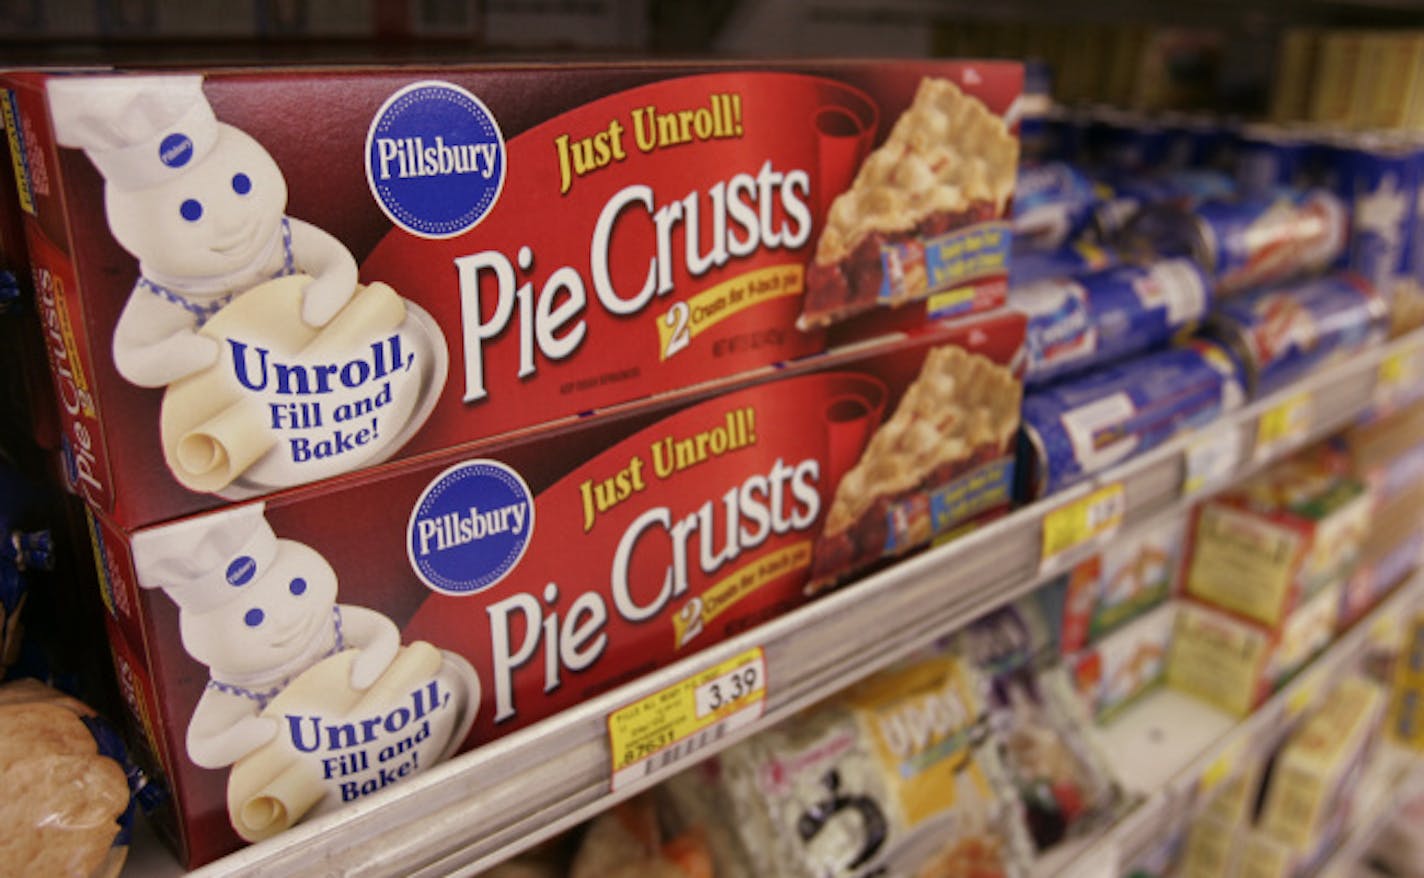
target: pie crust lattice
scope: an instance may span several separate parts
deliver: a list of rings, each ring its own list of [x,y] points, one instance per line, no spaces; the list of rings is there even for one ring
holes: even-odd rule
[[[809,271],[802,323],[803,328],[819,327],[880,304],[896,304],[925,297],[932,290],[924,259],[924,241],[955,229],[1003,216],[1014,190],[1019,144],[1000,117],[948,79],[928,78],[922,80],[912,104],[897,120],[887,140],[866,158],[850,188],[836,197],[830,209]]]
[[[924,544],[935,534],[928,495],[971,469],[1005,455],[1018,427],[1022,385],[1010,369],[953,344],[931,349],[916,380],[909,386],[892,416],[878,428],[856,464],[840,480],[813,556],[810,591],[816,591],[884,556],[890,544],[907,547]]]

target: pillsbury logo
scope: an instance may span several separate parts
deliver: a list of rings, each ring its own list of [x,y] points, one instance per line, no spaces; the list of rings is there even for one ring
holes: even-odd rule
[[[194,144],[190,137],[179,132],[170,134],[163,139],[159,146],[159,160],[166,166],[170,168],[180,168],[184,166],[192,159],[194,152]]]
[[[250,556],[244,555],[236,558],[227,566],[225,573],[226,581],[233,586],[241,586],[246,584],[254,578],[257,567],[256,561]]]
[[[408,557],[417,576],[434,591],[457,596],[477,593],[499,582],[519,563],[531,539],[534,525],[534,503],[528,487],[518,473],[498,461],[480,459],[459,464],[443,472],[422,492],[409,520],[407,540]]]
[[[470,92],[447,82],[429,81],[412,84],[392,94],[377,112],[368,131],[365,160],[368,184],[380,207],[395,224],[416,236],[447,239],[475,227],[496,204],[507,172],[505,144],[497,122],[483,103]]]

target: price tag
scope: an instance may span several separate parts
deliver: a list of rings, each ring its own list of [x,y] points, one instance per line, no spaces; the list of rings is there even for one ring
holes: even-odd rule
[[[1292,722],[1300,717],[1316,702],[1324,683],[1325,674],[1317,670],[1309,671],[1297,678],[1290,692],[1286,695],[1285,710],[1285,717],[1287,722]]]
[[[1273,456],[1284,448],[1296,444],[1308,435],[1312,419],[1312,404],[1310,394],[1297,394],[1263,412],[1258,421],[1255,454],[1257,460],[1262,460]]]
[[[1192,494],[1218,483],[1235,470],[1240,461],[1242,443],[1239,429],[1233,427],[1221,428],[1210,428],[1190,443],[1185,450],[1185,472],[1183,490],[1184,494]]]
[[[1247,739],[1243,736],[1235,739],[1224,748],[1202,773],[1197,784],[1198,793],[1204,800],[1208,797],[1224,783],[1232,779],[1237,773],[1242,763],[1243,756],[1246,750]]]
[[[1095,539],[1107,536],[1116,531],[1122,523],[1126,509],[1125,492],[1120,482],[1102,487],[1083,497],[1065,504],[1044,515],[1041,566],[1046,566],[1067,551]]]
[[[607,719],[612,762],[611,786],[614,791],[654,775],[669,774],[685,766],[690,758],[732,731],[756,721],[764,712],[767,687],[765,656],[761,647],[756,647],[611,713]]]
[[[1373,401],[1377,410],[1387,411],[1405,404],[1421,391],[1420,383],[1424,376],[1424,366],[1421,362],[1421,350],[1411,350],[1393,353],[1384,359],[1379,365]]]

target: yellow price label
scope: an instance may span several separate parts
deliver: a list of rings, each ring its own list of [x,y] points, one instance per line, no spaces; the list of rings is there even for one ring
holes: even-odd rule
[[[1054,509],[1045,515],[1043,522],[1042,563],[1046,563],[1068,551],[1092,540],[1115,532],[1121,526],[1126,510],[1125,493],[1121,482],[1102,487],[1081,498]]]
[[[1324,681],[1324,674],[1317,671],[1308,673],[1297,678],[1292,688],[1286,696],[1285,707],[1285,716],[1288,721],[1293,721],[1301,716],[1316,702]]]
[[[1296,394],[1262,413],[1257,426],[1256,455],[1258,459],[1267,457],[1284,447],[1304,439],[1310,430],[1312,418],[1311,397],[1307,394]]]
[[[612,786],[615,790],[653,775],[660,775],[683,767],[690,758],[734,730],[759,719],[764,710],[767,691],[766,662],[762,647],[754,647],[732,658],[697,673],[611,713],[607,719],[612,765]]]
[[[1242,763],[1247,742],[1244,737],[1235,740],[1226,746],[1207,767],[1200,776],[1197,787],[1200,796],[1207,797],[1236,775]]]
[[[1386,409],[1397,404],[1404,404],[1420,382],[1421,376],[1420,352],[1416,350],[1395,352],[1387,357],[1379,364],[1373,402],[1376,406]]]
[[[1408,371],[1409,356],[1403,352],[1397,352],[1386,357],[1380,364],[1377,379],[1380,385],[1386,387],[1396,387],[1405,381]]]
[[[1221,481],[1236,468],[1240,461],[1241,450],[1240,433],[1235,427],[1210,428],[1188,445],[1184,455],[1185,467],[1183,493],[1190,494]]]

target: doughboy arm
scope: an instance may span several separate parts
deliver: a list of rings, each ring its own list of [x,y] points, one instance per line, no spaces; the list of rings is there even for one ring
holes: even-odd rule
[[[345,635],[348,645],[361,651],[352,664],[351,685],[358,690],[364,690],[383,674],[400,649],[400,632],[389,618],[365,607],[342,605],[341,610]]]
[[[207,368],[217,362],[220,354],[219,342],[196,333],[194,318],[180,307],[164,302],[141,290],[136,290],[125,307],[116,327],[113,342],[113,354],[116,367],[122,376],[131,383],[143,387],[161,387]]]
[[[237,696],[228,695],[208,689],[195,709],[187,731],[187,747],[189,756],[195,764],[207,768],[218,768],[230,765],[272,740],[279,731],[278,720],[254,715],[255,704]]]
[[[302,318],[308,325],[316,327],[324,326],[344,307],[354,294],[358,276],[356,263],[350,252],[334,237],[316,226],[294,218],[289,220],[292,236],[292,247],[295,264],[298,270],[313,277],[304,290]]]

